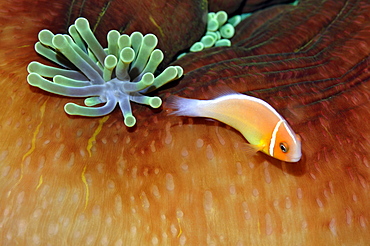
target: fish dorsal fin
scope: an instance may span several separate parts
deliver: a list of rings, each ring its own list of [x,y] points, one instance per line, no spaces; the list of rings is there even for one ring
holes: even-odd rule
[[[244,95],[244,94],[237,92],[233,90],[229,87],[225,85],[221,85],[216,87],[211,87],[207,92],[210,98],[208,99],[213,99],[225,96],[232,95]]]

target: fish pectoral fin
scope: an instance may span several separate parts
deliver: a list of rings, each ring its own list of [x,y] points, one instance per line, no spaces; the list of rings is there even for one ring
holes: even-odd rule
[[[254,155],[259,151],[261,151],[264,147],[264,145],[254,145],[247,143],[243,143],[241,147],[242,150],[246,152],[250,155]]]

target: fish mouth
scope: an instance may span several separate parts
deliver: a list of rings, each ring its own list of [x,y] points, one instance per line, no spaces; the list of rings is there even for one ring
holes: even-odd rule
[[[289,159],[289,162],[298,162],[301,158],[301,156],[296,156],[298,157],[293,157]]]

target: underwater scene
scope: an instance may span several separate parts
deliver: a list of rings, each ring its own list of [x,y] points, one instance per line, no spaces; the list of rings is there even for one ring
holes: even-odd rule
[[[15,0],[0,2],[0,80],[2,87],[0,113],[0,245],[272,245],[370,245],[370,2],[366,0],[165,0],[126,0]]]

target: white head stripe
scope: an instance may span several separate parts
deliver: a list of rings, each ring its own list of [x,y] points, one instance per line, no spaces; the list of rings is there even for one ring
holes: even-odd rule
[[[297,143],[296,137],[293,131],[289,126],[285,120],[284,124],[286,128],[288,133],[292,139],[294,143],[294,144],[298,144]]]
[[[284,121],[285,120],[280,120],[276,125],[273,131],[270,142],[269,151],[270,156],[273,156],[274,152],[275,143],[276,141],[276,137],[278,130],[280,126]]]

